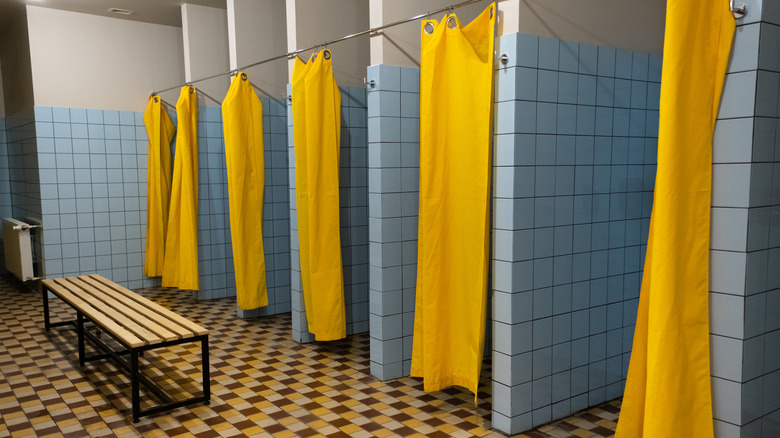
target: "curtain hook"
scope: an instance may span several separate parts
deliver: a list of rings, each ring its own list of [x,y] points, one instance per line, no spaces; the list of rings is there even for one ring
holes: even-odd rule
[[[735,0],[730,0],[730,5],[729,3],[730,10],[733,14],[736,20],[744,17],[747,13],[747,8],[745,4],[737,4]]]
[[[323,50],[323,56],[325,60],[330,60],[331,58],[331,54],[330,50],[326,48],[326,49]]]
[[[245,72],[241,72],[241,75],[240,76],[243,81],[246,81],[248,78],[247,74]]]

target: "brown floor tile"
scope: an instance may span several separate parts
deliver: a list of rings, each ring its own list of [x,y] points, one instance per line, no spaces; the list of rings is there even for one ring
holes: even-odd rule
[[[369,349],[370,339],[367,333],[354,335],[343,341],[302,345],[291,340],[291,314],[244,320],[235,317],[235,298],[197,302],[187,293],[165,288],[146,289],[138,292],[211,330],[210,348],[212,395],[211,405],[194,405],[143,419],[137,425],[130,422],[130,380],[109,361],[90,362],[81,369],[76,358],[75,329],[63,326],[44,333],[41,299],[10,276],[0,276],[0,300],[5,308],[0,314],[0,425],[0,435],[27,436],[121,436],[125,437],[192,436],[202,438],[222,436],[303,437],[477,436],[500,437],[504,435],[490,430],[491,401],[490,364],[486,362],[475,407],[472,394],[453,387],[434,393],[423,393],[421,380],[408,377],[382,383],[370,375]],[[200,344],[186,344],[144,354],[142,372],[165,387],[197,395],[200,390]],[[620,399],[520,435],[531,437],[611,436],[620,408]],[[52,321],[73,320],[75,312],[53,299],[50,303]],[[149,394],[142,393],[142,408],[155,404]]]

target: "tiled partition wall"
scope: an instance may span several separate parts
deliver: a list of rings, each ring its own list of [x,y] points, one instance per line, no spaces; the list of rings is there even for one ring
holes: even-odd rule
[[[710,295],[711,315],[711,363],[713,406],[717,438],[780,436],[780,128],[779,94],[780,72],[780,6],[775,2],[763,2],[763,15],[760,7],[749,9],[749,15],[739,20],[715,131],[713,146],[713,174]]]
[[[368,156],[366,120],[366,91],[361,87],[340,87],[341,97],[340,193],[340,221],[347,331],[348,335],[368,331],[368,177],[367,166]],[[294,139],[292,121],[292,103],[288,98],[287,106],[288,140],[290,229],[292,294],[292,327],[293,339],[299,342],[314,342],[314,336],[308,332],[302,288],[299,257],[297,211],[295,192],[295,170]],[[288,96],[292,95],[291,85],[288,85]]]
[[[508,64],[497,66],[495,118],[493,304],[494,313],[493,390],[493,427],[507,433],[516,433],[622,395],[632,342],[654,187],[661,63],[661,57],[520,34],[501,36],[498,54],[508,54]]]
[[[416,286],[419,183],[419,69],[386,65],[368,67],[367,80],[374,85],[368,88],[370,266],[370,350],[372,375],[384,380],[410,375]]]
[[[98,273],[131,288],[145,287],[159,284],[160,279],[143,276],[143,264],[145,248],[148,141],[141,112],[35,107],[35,121],[44,227],[46,275],[50,277]],[[218,107],[201,107],[199,114],[199,255],[201,291],[196,294],[196,298],[207,299],[236,295],[229,228],[227,182],[221,112]],[[270,305],[263,313],[289,312],[288,281],[281,273],[287,270],[288,231],[277,223],[286,221],[286,193],[286,157],[274,154],[273,144],[284,154],[284,116],[281,100],[265,101],[264,128],[266,132],[266,199],[264,223]],[[174,108],[167,108],[172,120],[176,120]],[[277,236],[273,235],[275,228],[281,233]]]
[[[12,217],[12,208],[10,186],[10,176],[8,162],[8,153],[6,141],[6,135],[5,118],[0,118],[0,218]],[[8,272],[5,267],[5,261],[3,249],[3,240],[1,232],[0,235],[0,274],[4,274]]]

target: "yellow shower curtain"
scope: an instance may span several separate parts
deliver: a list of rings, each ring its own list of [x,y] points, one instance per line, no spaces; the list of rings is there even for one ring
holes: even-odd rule
[[[234,76],[227,95],[222,103],[224,133],[228,180],[230,223],[238,302],[239,308],[247,310],[268,305],[268,299],[262,230],[264,189],[264,151],[262,113],[262,105],[245,73]]]
[[[420,184],[417,282],[411,375],[423,378],[425,391],[435,391],[451,385],[459,385],[471,390],[476,396],[483,355],[486,314],[489,238],[490,153],[493,70],[493,47],[495,23],[495,4],[491,4],[472,22],[463,28],[455,15],[449,15],[441,23],[426,19],[422,24],[422,50],[420,89]]]
[[[346,322],[340,236],[339,205],[339,176],[340,112],[341,96],[333,76],[329,49],[324,49],[312,55],[307,65],[296,57],[292,80],[294,141],[295,151],[296,195],[301,273],[308,329],[318,342],[346,338]]]
[[[171,185],[171,157],[170,144],[174,136],[175,128],[165,109],[159,96],[150,96],[143,118],[149,139],[148,157],[147,202],[147,223],[144,274],[148,276],[160,276],[163,272],[166,233],[168,220],[169,200]]]
[[[194,290],[199,290],[198,249],[197,233],[198,229],[198,162],[197,129],[198,110],[195,89],[189,85],[181,88],[179,99],[176,106],[178,123],[176,148],[174,161],[172,189],[162,279],[162,286]]]
[[[712,137],[735,25],[726,1],[698,0],[668,0],[667,8],[660,107],[658,165],[650,231],[631,360],[616,436],[626,438],[649,437],[714,437],[710,383],[708,292],[709,268],[708,263],[711,187]]]

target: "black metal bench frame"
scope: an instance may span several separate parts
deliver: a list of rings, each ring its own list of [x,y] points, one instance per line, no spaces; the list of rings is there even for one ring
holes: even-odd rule
[[[140,417],[151,415],[202,402],[207,405],[211,402],[208,334],[201,335],[137,347],[131,347],[97,323],[89,319],[78,309],[53,291],[42,285],[45,330],[49,332],[50,328],[71,325],[76,328],[78,336],[78,347],[79,365],[83,366],[88,362],[107,358],[113,360],[119,367],[129,372],[131,383],[131,398],[133,422],[138,424]],[[200,342],[202,354],[203,395],[177,401],[164,392],[161,387],[141,373],[139,367],[139,357],[146,351],[191,342]],[[75,320],[56,322],[50,322],[49,305],[49,291],[76,311],[77,316]],[[140,406],[140,383],[161,399],[163,403],[149,409],[142,410]],[[93,333],[85,329],[85,322],[90,322],[102,332],[108,334],[126,349],[119,351],[115,351]],[[85,352],[85,341],[86,337],[103,353],[87,356]],[[130,355],[129,361],[121,356]]]

